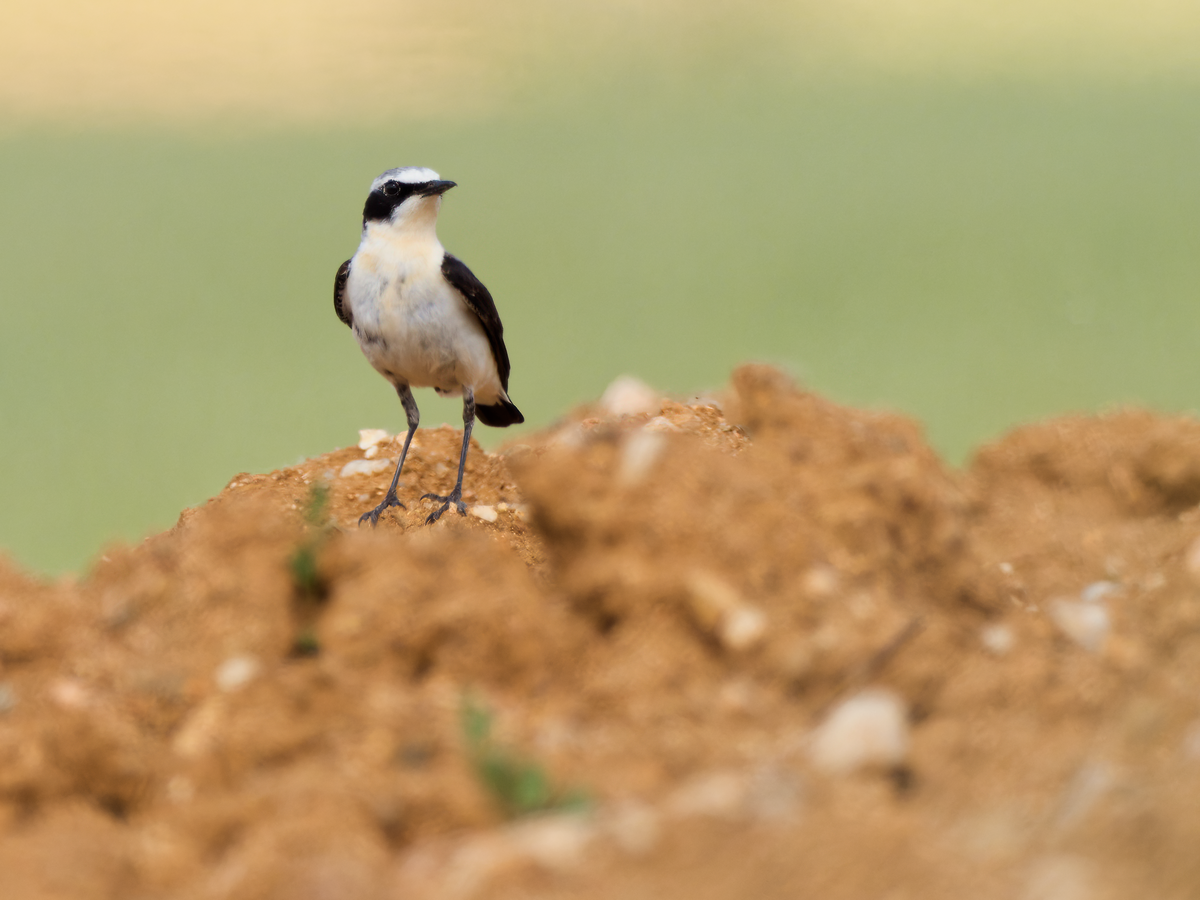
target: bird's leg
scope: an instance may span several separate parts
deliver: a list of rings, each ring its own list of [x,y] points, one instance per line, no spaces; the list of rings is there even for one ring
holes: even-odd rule
[[[464,387],[463,392],[464,400],[463,411],[464,433],[456,484],[451,493],[447,497],[430,493],[423,495],[422,499],[432,499],[443,502],[441,506],[428,516],[425,524],[434,524],[449,507],[451,503],[455,504],[459,513],[464,516],[466,512],[466,506],[462,499],[462,485],[466,458],[469,447],[470,438],[475,418],[475,404],[472,388]]]
[[[375,527],[381,514],[390,507],[395,506],[406,508],[397,498],[396,492],[401,472],[412,438],[419,425],[419,411],[410,389],[407,385],[399,385],[395,387],[405,411],[408,425],[408,432],[388,491],[383,500],[377,507],[361,516],[359,520],[359,525],[369,520],[372,526]]]

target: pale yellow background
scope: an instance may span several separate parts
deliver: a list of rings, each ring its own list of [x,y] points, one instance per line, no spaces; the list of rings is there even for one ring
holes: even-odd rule
[[[1076,0],[819,0],[804,2],[561,0],[406,2],[402,0],[257,0],[175,0],[61,0],[6,4],[0,20],[0,121],[67,120],[81,125],[148,119],[182,122],[228,117],[266,123],[337,121],[394,113],[463,116],[497,109],[528,85],[547,90],[543,75],[566,87],[575,79],[601,79],[627,65],[647,65],[680,78],[724,52],[796,74],[853,75],[857,73],[975,77],[1002,76],[1107,79],[1190,78],[1200,72],[1200,4],[1159,0],[1111,3]]]

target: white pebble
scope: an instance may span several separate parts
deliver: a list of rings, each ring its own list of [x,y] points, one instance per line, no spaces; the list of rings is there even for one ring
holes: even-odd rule
[[[722,645],[727,649],[739,652],[750,649],[761,641],[767,631],[767,620],[765,614],[760,610],[747,604],[742,604],[728,612],[722,619],[718,629],[718,637]]]
[[[578,867],[584,860],[586,851],[595,836],[596,829],[590,822],[577,815],[550,815],[522,821],[508,828],[508,836],[517,850],[543,868],[551,871],[564,872]]]
[[[498,517],[498,513],[494,507],[487,505],[476,505],[469,508],[469,513],[474,516],[486,522],[493,523],[497,521]]]
[[[839,704],[815,732],[810,751],[812,760],[818,768],[835,773],[846,773],[869,767],[892,767],[903,763],[908,754],[909,738],[906,706],[901,698],[891,691],[883,689],[867,689]]]
[[[90,691],[80,682],[72,678],[59,678],[53,682],[50,688],[50,694],[55,703],[64,709],[82,709],[91,705],[92,699]]]
[[[706,571],[695,571],[688,576],[688,609],[697,627],[714,637],[725,649],[738,652],[750,649],[762,640],[767,630],[767,618],[761,610],[743,600],[738,591],[721,577]]]
[[[339,477],[343,478],[358,475],[375,475],[391,469],[393,464],[392,460],[385,458],[370,460],[365,459],[348,461],[340,470]]]
[[[1080,598],[1083,602],[1093,603],[1099,602],[1109,596],[1120,592],[1121,588],[1119,584],[1111,581],[1098,581],[1088,585],[1081,593]]]
[[[643,427],[645,431],[653,433],[665,434],[670,433],[679,433],[683,429],[661,415],[653,417]]]
[[[643,414],[654,415],[662,410],[662,398],[659,393],[637,378],[630,376],[620,376],[611,383],[601,397],[600,404],[610,416],[619,417]]]
[[[626,487],[631,487],[641,483],[650,474],[666,446],[667,442],[662,434],[646,430],[638,430],[628,436],[622,444],[616,477],[619,484]]]
[[[997,656],[1007,655],[1015,647],[1015,636],[1011,627],[1004,624],[992,624],[982,628],[980,635],[981,641],[987,650]]]
[[[227,693],[235,691],[243,687],[255,678],[261,669],[261,665],[257,658],[251,655],[239,655],[228,658],[217,667],[214,677],[218,688],[222,691]]]
[[[1097,652],[1102,648],[1110,632],[1110,619],[1105,605],[1100,602],[1089,602],[1060,599],[1052,600],[1048,607],[1050,617],[1063,633],[1089,652]]]
[[[379,444],[392,439],[387,431],[382,429],[359,429],[360,439],[358,443],[358,448],[365,451]]]

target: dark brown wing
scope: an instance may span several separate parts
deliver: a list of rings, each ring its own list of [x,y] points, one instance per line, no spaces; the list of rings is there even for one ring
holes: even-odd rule
[[[441,268],[444,276],[450,284],[458,290],[471,310],[475,313],[482,325],[491,347],[502,386],[507,392],[510,369],[510,362],[503,338],[503,328],[494,301],[487,289],[462,261],[446,252]]]
[[[346,260],[339,268],[335,277],[334,298],[334,308],[339,319],[348,326],[352,328],[353,322],[352,314],[344,302],[345,289],[349,274],[351,260]]]

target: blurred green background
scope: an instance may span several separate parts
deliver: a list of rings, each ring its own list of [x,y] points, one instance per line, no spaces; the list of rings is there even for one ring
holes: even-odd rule
[[[581,63],[542,31],[487,70],[470,71],[456,91],[378,107],[378,91],[417,76],[387,70],[346,86],[325,106],[278,107],[287,91],[263,94],[261,116],[235,84],[230,107],[202,96],[191,119],[184,101],[120,104],[143,88],[100,92],[81,104],[50,83],[10,91],[0,139],[0,261],[6,326],[0,332],[0,549],[41,572],[80,569],[106,541],[133,539],[171,525],[183,507],[204,501],[240,471],[267,471],[354,441],[358,427],[402,428],[403,414],[389,386],[371,370],[331,308],[333,272],[355,250],[364,193],[374,175],[396,164],[429,165],[461,185],[445,198],[441,240],[472,267],[497,297],[513,362],[511,394],[536,429],[628,372],[670,392],[720,387],[736,363],[757,358],[789,366],[807,385],[843,402],[899,410],[923,420],[932,441],[953,463],[1014,424],[1062,412],[1133,403],[1190,411],[1200,395],[1200,87],[1187,72],[1125,64],[1038,67],[1007,45],[978,67],[926,50],[872,54],[836,40],[789,43],[718,18],[678,34],[662,59],[647,33],[606,32]],[[459,403],[419,392],[424,424],[459,423]],[[485,430],[478,436],[493,444],[518,433]]]

